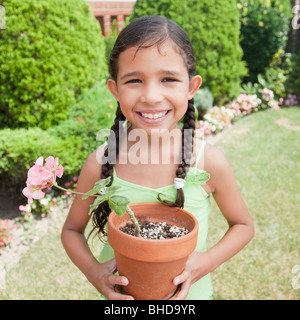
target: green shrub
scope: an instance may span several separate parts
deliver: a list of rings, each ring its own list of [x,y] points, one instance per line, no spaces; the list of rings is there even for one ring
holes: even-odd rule
[[[11,0],[5,2],[6,22],[6,30],[2,30],[0,34],[0,127],[32,127],[37,125],[44,129],[49,127],[67,118],[69,106],[76,101],[76,97],[102,78],[106,76],[107,72],[104,43],[99,24],[93,15],[87,2],[83,0]]]
[[[288,17],[277,7],[262,3],[265,1],[256,0],[248,1],[243,0],[239,1],[241,6],[240,14],[241,26],[241,45],[244,52],[243,61],[244,59],[247,63],[249,71],[249,76],[245,78],[245,81],[257,82],[257,74],[264,74],[266,69],[270,64],[274,55],[280,50],[284,49],[287,41],[288,25]]]
[[[112,104],[115,101],[103,82],[97,84],[80,96],[79,102],[71,106],[69,119],[63,121],[58,125],[45,130],[36,127],[27,129],[23,128],[13,129],[8,128],[0,130],[0,181],[2,186],[13,186],[16,188],[24,187],[27,172],[37,158],[41,156],[45,158],[51,155],[60,159],[60,163],[64,166],[64,177],[78,175],[87,156],[102,143],[96,140],[97,132],[103,128],[110,128],[114,120],[115,108]]]
[[[286,87],[287,93],[296,94],[300,99],[300,52],[299,50],[298,54],[293,54],[292,57],[292,69],[289,77],[286,82]]]
[[[209,89],[207,88],[200,88],[196,93],[194,97],[194,105],[197,109],[198,113],[198,118],[199,120],[203,120],[204,116],[213,106],[213,97]]]
[[[20,187],[22,184],[25,185],[27,172],[37,158],[41,156],[47,157],[51,155],[59,157],[67,172],[77,171],[82,163],[82,155],[80,151],[82,148],[82,142],[80,137],[70,137],[67,139],[60,139],[50,135],[48,132],[36,127],[27,129],[23,128],[15,129],[6,128],[1,130],[0,139],[0,176],[1,184],[3,185]]]
[[[67,139],[70,137],[80,137],[82,144],[81,152],[85,158],[101,144],[96,139],[98,131],[104,128],[109,129],[113,123],[116,109],[113,96],[111,94],[103,81],[95,85],[89,90],[82,95],[77,103],[71,106],[68,119],[62,122],[58,125],[48,129],[47,131],[51,136],[55,136],[61,139]]]
[[[236,0],[228,0],[225,5],[223,0],[216,0],[212,2],[211,0],[188,0],[184,1],[178,0],[137,0],[134,9],[130,18],[132,20],[144,15],[160,15],[174,20],[186,31],[190,38],[194,48],[197,65],[197,72],[203,77],[203,85],[211,90],[216,103],[236,97],[240,91],[241,78],[246,74],[245,64],[241,61],[243,53],[239,43],[240,28],[239,15]]]
[[[106,61],[109,61],[110,54],[111,52],[118,35],[118,28],[117,21],[115,18],[112,22],[111,29],[112,31],[108,36],[104,37],[105,47],[105,51]]]

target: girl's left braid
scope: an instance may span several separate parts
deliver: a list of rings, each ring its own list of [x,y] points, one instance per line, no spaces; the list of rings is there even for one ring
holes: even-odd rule
[[[187,110],[184,116],[183,122],[182,133],[182,147],[181,154],[182,158],[178,168],[176,172],[176,177],[181,179],[185,178],[189,168],[192,155],[193,151],[193,143],[195,131],[195,117],[194,100],[192,99],[188,101],[188,105]],[[175,202],[171,202],[166,200],[161,199],[160,195],[158,195],[158,200],[164,204],[169,206],[180,207],[182,208],[184,205],[184,193],[182,188],[177,189],[177,194]]]

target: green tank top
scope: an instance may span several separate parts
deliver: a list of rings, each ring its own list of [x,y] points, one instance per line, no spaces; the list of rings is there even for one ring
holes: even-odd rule
[[[197,219],[199,223],[199,229],[197,245],[195,250],[201,252],[206,251],[206,241],[208,230],[208,218],[211,206],[210,199],[210,195],[206,193],[202,186],[209,180],[210,176],[206,171],[198,169],[197,166],[205,147],[206,142],[203,141],[196,158],[195,165],[189,169],[183,189],[185,197],[184,209],[193,214]],[[177,192],[173,184],[160,188],[154,189],[128,182],[117,177],[115,169],[113,170],[113,185],[119,186],[118,194],[122,195],[128,198],[131,203],[151,202],[156,203],[160,202],[157,198],[158,194],[164,195],[167,200],[175,201]],[[208,274],[193,284],[190,288],[189,295],[185,298],[188,300],[206,300],[212,298],[212,287],[210,274]],[[108,243],[105,243],[100,255],[99,262],[102,263],[114,258],[114,251]]]

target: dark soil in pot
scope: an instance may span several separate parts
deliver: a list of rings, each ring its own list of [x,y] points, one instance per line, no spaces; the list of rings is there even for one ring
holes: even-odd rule
[[[176,238],[186,235],[189,231],[185,228],[176,226],[177,225],[170,225],[165,222],[149,222],[145,221],[147,222],[140,223],[141,233],[142,238],[160,240]],[[130,235],[135,236],[135,229],[133,224],[129,222],[123,227],[119,229],[125,233]]]

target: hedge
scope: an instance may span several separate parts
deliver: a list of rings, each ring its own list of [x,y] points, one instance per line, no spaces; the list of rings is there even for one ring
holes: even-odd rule
[[[78,96],[102,78],[106,77],[107,73],[104,42],[99,23],[94,17],[87,2],[83,0],[11,0],[4,3],[6,15],[6,30],[0,30],[0,128],[9,127],[13,128],[38,126],[44,129],[56,124],[63,120],[67,119],[70,105],[75,103]]]

